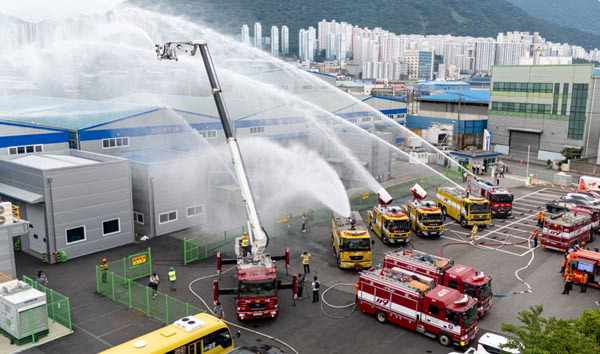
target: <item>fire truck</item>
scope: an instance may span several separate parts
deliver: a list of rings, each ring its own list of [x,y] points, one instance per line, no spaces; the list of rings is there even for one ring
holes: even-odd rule
[[[600,288],[600,253],[582,249],[576,251],[571,253],[567,257],[569,267],[574,275],[573,279],[573,283],[580,284],[582,281],[582,275],[587,272],[588,276],[588,286]],[[567,273],[565,271],[564,276],[566,277]]]
[[[380,202],[379,205],[373,207],[373,209],[367,212],[367,223],[372,231],[386,244],[405,244],[409,242],[410,238],[410,230],[409,219],[401,206],[391,206]],[[391,196],[389,201],[391,204]]]
[[[240,187],[241,198],[246,210],[247,226],[250,248],[243,250],[240,246],[240,237],[235,239],[235,259],[224,260],[219,252],[217,256],[217,270],[220,277],[221,271],[221,264],[237,264],[236,281],[236,287],[229,289],[219,289],[218,279],[213,282],[214,301],[217,301],[219,294],[237,294],[237,313],[239,319],[270,317],[277,317],[279,308],[278,303],[277,290],[287,288],[293,289],[295,299],[297,291],[297,281],[296,276],[292,276],[292,283],[284,284],[277,277],[277,271],[275,267],[275,261],[279,259],[286,259],[286,271],[289,266],[289,249],[286,249],[285,256],[273,257],[264,251],[268,245],[268,236],[261,224],[239,145],[235,137],[225,105],[223,95],[209,51],[206,43],[180,42],[168,42],[163,45],[156,45],[156,52],[159,60],[177,60],[177,51],[183,51],[194,55],[199,52],[202,57],[226,140],[231,157],[236,177]]]
[[[590,216],[591,220],[590,226],[591,226],[590,238],[589,243],[593,242],[596,234],[600,231],[600,207],[596,206],[575,206],[569,210],[579,214],[585,214]]]
[[[416,183],[411,190],[414,196],[414,200],[407,202],[406,208],[410,221],[410,227],[418,236],[427,237],[440,237],[443,233],[443,215],[440,208],[437,207],[433,201],[427,201],[423,200],[427,197],[427,192]]]
[[[333,248],[337,259],[338,267],[343,268],[370,268],[372,265],[372,252],[371,248],[372,242],[370,235],[358,211],[354,211],[350,217],[346,218],[334,215],[332,222],[332,236]]]
[[[478,197],[482,197],[486,199],[490,202],[491,212],[492,217],[509,217],[512,213],[512,203],[514,198],[512,194],[501,186],[495,185],[488,181],[484,181],[479,179],[471,179],[467,185],[467,190],[469,194]]]
[[[436,286],[433,279],[396,268],[392,269],[375,269],[361,272],[356,288],[357,302],[357,308],[362,311],[375,316],[380,323],[390,322],[433,338],[437,338],[438,342],[444,346],[455,345],[464,347],[470,343],[478,333],[478,321],[476,300],[453,289],[440,285]]]
[[[457,290],[478,300],[478,307],[477,309],[479,317],[484,315],[492,308],[492,280],[490,276],[480,272],[476,272],[473,268],[463,265],[457,264],[455,265],[453,260],[433,255],[417,250],[397,250],[392,252],[387,252],[384,258],[383,266],[387,269],[399,268],[416,274],[426,276],[432,278],[437,284],[446,286]]]
[[[574,211],[552,214],[546,213],[542,231],[540,238],[540,243],[542,247],[555,250],[562,252],[566,252],[571,247],[577,244],[581,246],[585,245],[590,241],[592,224],[591,216],[587,213]]]
[[[491,223],[490,204],[486,199],[479,197],[468,197],[466,191],[452,187],[439,187],[436,192],[436,205],[441,209],[443,213],[457,220],[463,227],[467,227],[477,225],[481,227],[485,227]]]

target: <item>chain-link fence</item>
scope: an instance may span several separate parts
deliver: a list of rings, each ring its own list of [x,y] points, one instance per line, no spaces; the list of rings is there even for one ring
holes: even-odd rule
[[[99,293],[131,308],[139,311],[165,324],[169,324],[181,318],[206,311],[165,294],[160,292],[154,293],[153,289],[149,287],[134,281],[134,279],[124,277],[111,271],[106,271],[106,277],[103,279],[103,270],[98,266],[96,266],[96,279]]]
[[[52,320],[58,323],[72,331],[72,325],[70,307],[70,302],[68,297],[45,286],[37,282],[26,276],[23,276],[23,281],[36,289],[45,293],[46,297],[48,312],[48,317]]]
[[[244,230],[243,226],[234,229],[215,234],[208,234],[184,240],[184,263],[185,265],[214,256],[218,252],[232,252],[234,247],[235,238],[240,236]],[[306,220],[304,220],[302,213],[296,214],[288,214],[277,219],[277,222],[264,228],[269,236],[270,248],[274,247],[278,247],[279,240],[293,230],[300,230],[303,222],[306,222],[306,227],[311,227],[331,220],[333,214],[331,210],[327,209],[306,210]],[[399,201],[407,196],[411,194],[410,190],[415,183],[419,183],[423,188],[428,189],[439,185],[445,182],[441,177],[435,177],[431,176],[426,178],[420,178],[414,179],[385,188],[395,200]],[[350,205],[352,210],[363,210],[372,207],[378,203],[378,196],[374,193],[366,193],[353,196],[350,199]]]

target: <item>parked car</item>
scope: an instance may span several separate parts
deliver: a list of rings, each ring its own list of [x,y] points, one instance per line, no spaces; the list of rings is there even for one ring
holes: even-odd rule
[[[565,211],[569,210],[575,206],[580,205],[587,206],[585,202],[581,200],[577,199],[564,199],[560,199],[549,202],[546,206],[546,208],[549,212],[554,213]]]
[[[246,346],[236,348],[227,354],[286,354],[283,350],[277,347],[266,344],[262,344],[256,346],[248,347],[244,347]]]
[[[569,193],[564,197],[567,198],[580,199],[588,202],[593,204],[597,204],[600,203],[600,200],[599,200],[596,198],[583,193]]]
[[[586,190],[577,190],[576,193],[579,194],[583,194],[596,199],[596,200],[600,200],[600,192],[596,191]]]
[[[461,354],[498,354],[502,353],[511,354],[520,354],[520,349],[504,348],[500,346],[508,343],[509,339],[503,336],[488,332],[483,335],[478,339],[477,344],[475,348],[470,348]],[[462,353],[456,352],[452,352],[448,354],[460,354]]]

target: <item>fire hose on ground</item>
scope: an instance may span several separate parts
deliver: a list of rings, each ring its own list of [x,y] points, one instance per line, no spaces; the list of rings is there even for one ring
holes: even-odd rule
[[[472,241],[457,242],[453,242],[445,244],[441,247],[439,252],[440,256],[443,256],[443,251],[445,247],[453,245],[468,245],[475,248],[486,250],[494,250],[493,246],[494,247],[499,247],[510,246],[521,245],[527,243],[529,247],[529,252],[531,253],[531,257],[529,261],[525,266],[518,269],[514,272],[515,277],[522,283],[526,286],[527,290],[517,291],[512,293],[498,294],[492,295],[495,297],[506,297],[519,294],[531,293],[533,292],[532,288],[525,280],[520,277],[519,273],[524,270],[528,268],[532,263],[535,257],[534,249],[530,247],[530,242],[533,236],[531,236],[524,241],[509,243],[505,242],[496,244],[488,244],[484,243],[476,244]],[[493,247],[491,248],[485,248],[487,247]]]

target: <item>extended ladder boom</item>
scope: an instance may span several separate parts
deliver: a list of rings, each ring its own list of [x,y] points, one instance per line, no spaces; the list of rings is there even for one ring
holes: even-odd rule
[[[177,60],[177,56],[176,52],[180,50],[188,52],[193,56],[199,50],[203,60],[221,122],[223,127],[227,143],[231,156],[235,172],[240,188],[242,200],[246,209],[248,221],[248,228],[252,249],[252,254],[255,259],[261,258],[267,245],[268,237],[262,228],[250,185],[239,146],[230,124],[221,89],[211,57],[206,43],[180,42],[167,42],[162,46],[156,45],[156,51],[159,59]]]

